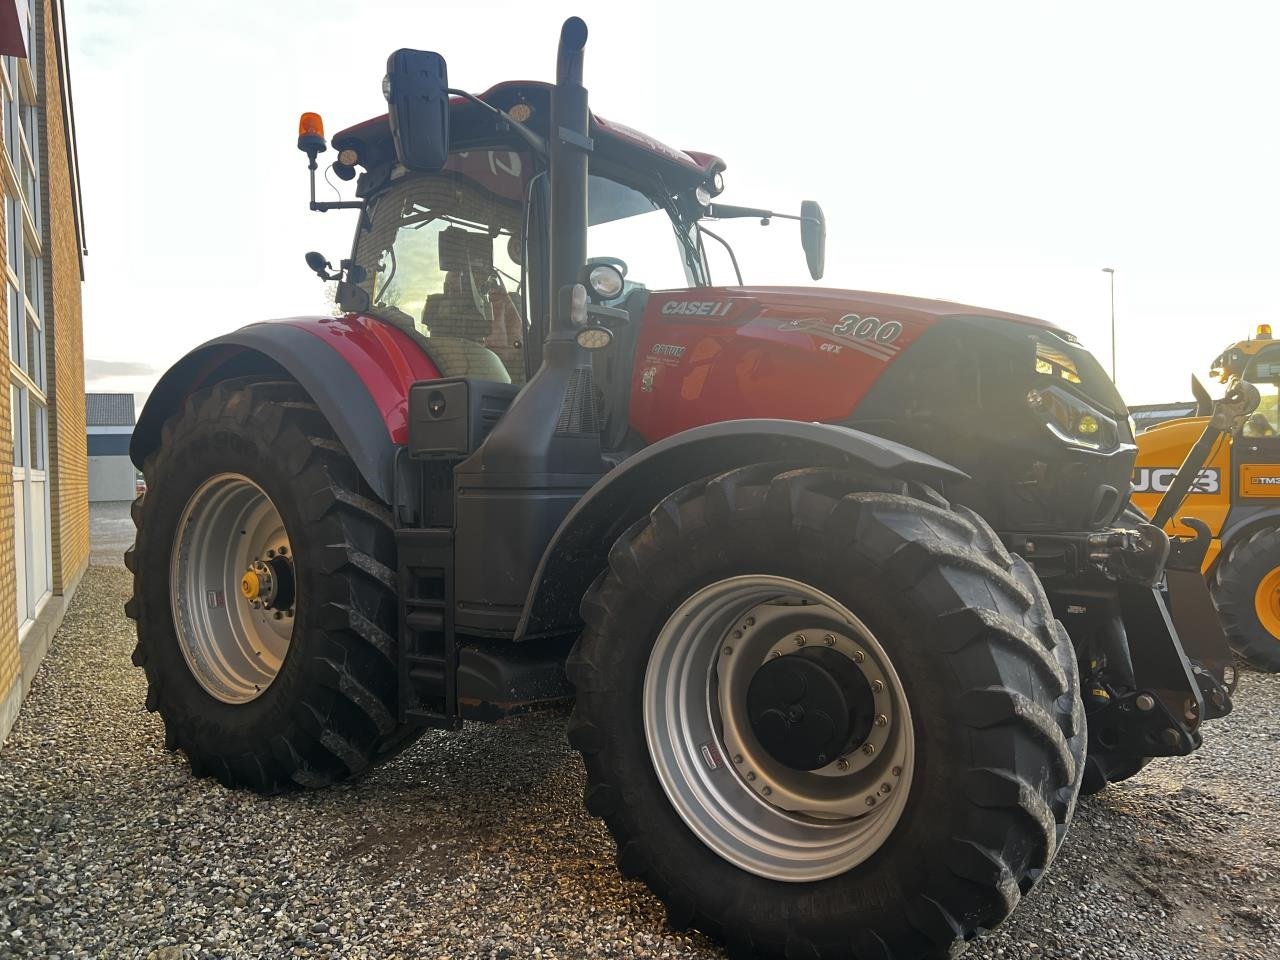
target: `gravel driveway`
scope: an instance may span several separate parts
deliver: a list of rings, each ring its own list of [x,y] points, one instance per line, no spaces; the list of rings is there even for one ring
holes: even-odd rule
[[[182,758],[163,751],[161,722],[143,711],[144,679],[129,663],[133,627],[121,615],[129,578],[121,567],[94,566],[88,572],[0,759],[0,957],[531,957],[720,957],[708,940],[666,930],[660,905],[638,884],[617,877],[607,832],[580,809],[581,767],[563,741],[564,716],[536,718],[497,727],[468,726],[462,734],[429,734],[403,757],[354,784],[319,792],[263,799],[192,779]],[[1208,726],[1206,748],[1188,760],[1156,762],[1134,780],[1082,805],[1071,836],[1047,882],[1021,906],[1014,920],[965,954],[974,958],[1274,958],[1280,956],[1280,677],[1245,674],[1233,716]]]

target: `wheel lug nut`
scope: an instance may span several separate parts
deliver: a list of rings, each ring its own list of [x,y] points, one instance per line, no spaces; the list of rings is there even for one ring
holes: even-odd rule
[[[725,646],[722,651],[723,655],[728,656],[732,654],[733,650],[732,646]]]
[[[870,756],[875,753],[875,748],[874,744],[868,743],[863,746],[862,751],[865,755]]]
[[[884,688],[883,682],[879,680],[874,680],[871,685],[872,689],[874,693],[880,693]]]
[[[267,554],[268,558],[275,558],[276,553],[274,549],[268,549]]]
[[[850,765],[848,759],[841,757],[837,762],[838,769],[842,771],[847,771]]]
[[[750,616],[745,619],[744,624],[747,628],[755,625],[756,621],[754,617]]]
[[[782,653],[779,651],[774,651],[770,656],[775,659],[781,657]]]
[[[286,545],[282,545],[278,551],[280,555],[284,555],[288,553],[288,548]]]
[[[886,715],[882,714],[875,717],[875,722],[876,726],[883,727],[888,724],[888,719]]]
[[[860,663],[864,662],[865,658],[865,653],[860,650],[853,653],[853,659],[856,663]]]
[[[805,646],[807,642],[806,636],[802,635],[797,635],[795,639],[795,644],[798,646]]]
[[[879,792],[883,795],[889,794],[892,788],[891,788],[890,784],[886,783],[880,787]]]
[[[868,796],[865,802],[868,807],[872,807],[876,805],[876,798],[873,796]]]
[[[740,754],[736,754],[733,759],[736,764],[741,764],[745,758]]]
[[[824,644],[829,647],[834,646],[835,642],[835,637],[830,634],[826,634],[823,639]]]
[[[740,629],[734,631],[732,635],[734,639],[741,639],[742,635],[742,631]]]
[[[761,791],[764,796],[768,796],[771,795],[771,788],[767,786],[763,786]]]
[[[898,766],[894,766],[892,769],[892,774],[896,777],[901,776],[902,772],[902,767]]]
[[[749,781],[753,781],[756,779],[756,775],[753,771],[748,771],[745,778]]]
[[[274,619],[279,620],[283,618],[283,613],[280,611],[274,611]]]

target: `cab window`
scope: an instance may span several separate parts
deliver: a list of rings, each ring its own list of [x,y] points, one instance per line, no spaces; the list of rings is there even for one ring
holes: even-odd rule
[[[368,273],[361,285],[370,298],[370,313],[431,341],[429,351],[446,376],[469,375],[523,382],[526,321],[522,314],[522,213],[528,167],[525,157],[517,152],[480,150],[453,154],[441,174],[402,176],[373,200],[356,241],[354,258]]]
[[[1256,411],[1247,418],[1243,428],[1244,435],[1253,437],[1274,436],[1280,435],[1280,343],[1264,348],[1246,363],[1243,379],[1256,386],[1260,395],[1260,403]]]
[[[588,180],[588,257],[621,260],[625,265],[626,291],[641,287],[651,290],[682,288],[701,285],[701,266],[689,226],[680,224],[666,208],[639,190],[603,176],[592,174]]]

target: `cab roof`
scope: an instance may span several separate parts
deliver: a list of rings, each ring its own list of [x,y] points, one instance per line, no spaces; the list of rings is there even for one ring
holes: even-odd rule
[[[727,166],[722,159],[707,153],[679,150],[632,128],[592,113],[589,127],[596,154],[628,167],[656,170],[672,188],[685,187],[706,181]],[[510,81],[493,86],[478,97],[505,112],[519,103],[532,110],[525,124],[544,137],[549,133],[552,84],[533,81]],[[387,115],[383,114],[342,130],[333,136],[334,149],[354,148],[364,161],[367,153],[385,157],[391,148],[391,134]],[[485,110],[462,98],[454,97],[450,99],[451,140],[462,143],[493,134],[492,118]]]

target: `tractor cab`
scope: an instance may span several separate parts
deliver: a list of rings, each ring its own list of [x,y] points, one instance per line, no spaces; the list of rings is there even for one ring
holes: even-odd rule
[[[474,377],[522,385],[537,369],[552,297],[547,285],[550,197],[546,158],[510,130],[513,119],[540,139],[548,136],[551,86],[543,83],[504,83],[478,97],[500,114],[457,96],[449,101],[450,149],[440,171],[410,171],[398,162],[390,121],[386,115],[347,129],[333,137],[340,165],[364,167],[356,188],[365,209],[357,224],[351,258],[357,270],[339,288],[339,306],[395,324],[417,339],[445,377]],[[588,256],[592,265],[609,264],[604,299],[620,303],[636,291],[706,285],[707,277],[697,236],[698,198],[719,190],[724,162],[710,155],[685,153],[593,115],[588,132],[593,144],[588,179]]]
[[[448,102],[449,146],[441,170],[409,170],[400,161],[389,115],[342,130],[332,140],[339,157],[332,167],[341,179],[351,180],[360,165],[356,204],[312,203],[317,210],[349,205],[362,207],[349,262],[354,268],[338,287],[339,307],[391,323],[417,340],[445,377],[474,377],[520,385],[539,367],[554,295],[547,282],[551,237],[551,198],[547,151],[539,148],[550,132],[552,84],[509,81],[476,96],[452,96]],[[723,188],[724,161],[712,155],[678,150],[623,125],[590,114],[585,141],[589,146],[585,280],[595,301],[622,306],[634,321],[648,291],[706,287],[711,283],[705,252],[702,219],[743,216],[802,220],[809,265],[821,275],[822,214],[816,203],[807,203],[801,217],[755,209],[711,205]]]

